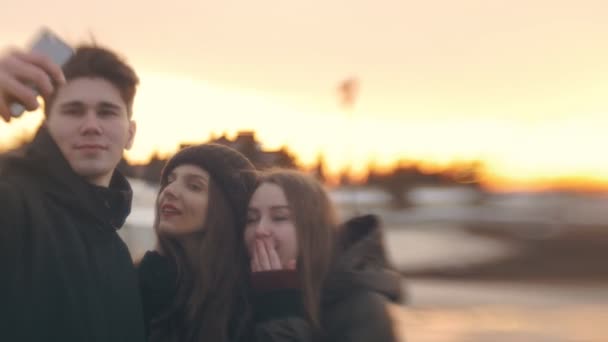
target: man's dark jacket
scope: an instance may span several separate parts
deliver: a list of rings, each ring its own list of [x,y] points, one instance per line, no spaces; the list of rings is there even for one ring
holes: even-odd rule
[[[144,341],[143,320],[136,274],[127,247],[117,233],[130,211],[132,192],[127,180],[116,171],[108,188],[91,185],[73,171],[46,129],[42,127],[25,151],[25,156],[11,157],[2,162],[0,172],[0,341],[91,341],[135,342]]]

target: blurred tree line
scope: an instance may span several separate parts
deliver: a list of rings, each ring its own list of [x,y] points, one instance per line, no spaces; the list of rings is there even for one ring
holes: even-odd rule
[[[278,150],[272,151],[263,150],[260,142],[257,141],[254,132],[246,131],[238,134],[234,139],[229,139],[225,134],[218,138],[212,136],[208,143],[214,143],[221,144],[236,149],[244,155],[253,163],[256,168],[262,170],[272,167],[297,168],[295,156],[285,147]],[[155,153],[146,165],[131,165],[123,158],[117,168],[128,177],[137,178],[142,179],[151,184],[158,184],[162,170],[170,155],[164,158]],[[190,146],[192,144],[181,144],[180,149]]]
[[[455,163],[445,168],[428,171],[417,162],[401,162],[391,170],[379,171],[373,164],[369,164],[367,178],[355,180],[351,179],[346,170],[340,175],[338,185],[372,186],[383,190],[390,195],[394,206],[398,208],[404,208],[410,205],[407,194],[409,190],[422,186],[464,186],[480,189],[480,177],[483,166],[479,161]],[[294,154],[285,147],[272,151],[263,150],[261,143],[256,139],[254,132],[246,131],[238,133],[236,137],[231,139],[224,135],[217,137],[212,136],[208,142],[222,144],[233,148],[244,154],[260,170],[272,167],[297,168],[297,162]],[[133,165],[122,159],[118,166],[119,170],[128,177],[142,179],[151,184],[158,184],[162,169],[170,156],[163,157],[155,153],[146,165]],[[316,165],[309,171],[323,183],[328,180],[324,158],[320,155],[317,160]],[[0,167],[2,166],[2,162],[8,155],[17,154],[24,154],[25,140],[19,147],[6,152],[0,155]],[[182,149],[190,144],[181,144]]]

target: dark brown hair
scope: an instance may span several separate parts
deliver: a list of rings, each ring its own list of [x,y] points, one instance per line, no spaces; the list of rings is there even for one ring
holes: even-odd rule
[[[315,329],[320,329],[320,309],[322,286],[331,264],[334,236],[338,222],[336,212],[328,195],[322,184],[312,177],[298,171],[283,169],[272,169],[262,173],[259,180],[260,184],[269,183],[277,185],[284,191],[296,229],[296,234],[298,241],[298,254],[297,267],[303,292],[303,303],[309,319]]]
[[[132,114],[132,107],[139,79],[132,67],[117,55],[108,49],[96,46],[82,45],[77,48],[74,54],[66,63],[63,67],[64,74],[67,81],[82,77],[101,78],[106,80],[118,89],[122,99],[126,105],[129,118]],[[53,103],[55,99],[53,94],[47,101],[45,105],[45,115],[49,115]]]
[[[159,317],[153,320],[151,326],[150,341],[227,341],[244,336],[247,332],[249,316],[248,301],[249,288],[248,283],[249,266],[243,239],[244,227],[238,225],[233,212],[222,190],[211,178],[209,184],[208,194],[209,198],[205,222],[202,230],[186,237],[195,243],[195,247],[190,249],[185,248],[176,237],[163,234],[158,231],[158,200],[155,226],[161,250],[178,266],[177,294],[169,308]],[[160,193],[167,184],[167,180],[162,178]]]

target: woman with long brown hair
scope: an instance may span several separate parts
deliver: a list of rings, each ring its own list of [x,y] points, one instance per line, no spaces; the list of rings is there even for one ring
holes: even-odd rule
[[[257,295],[253,304],[257,330],[262,328],[270,341],[305,341],[309,340],[342,341],[375,341],[380,342],[397,341],[387,309],[387,304],[401,301],[401,279],[389,261],[385,251],[378,218],[370,215],[358,217],[340,225],[328,194],[320,183],[313,178],[300,172],[277,169],[260,174],[257,187],[249,203],[244,239],[251,259],[252,283]]]
[[[162,172],[159,193],[156,202],[156,214],[154,226],[158,241],[156,250],[147,252],[138,267],[148,341],[212,341],[219,342],[248,340],[249,328],[248,302],[249,288],[249,272],[247,256],[242,237],[244,230],[247,202],[255,186],[254,166],[242,155],[233,149],[218,144],[205,144],[183,149],[170,159]]]

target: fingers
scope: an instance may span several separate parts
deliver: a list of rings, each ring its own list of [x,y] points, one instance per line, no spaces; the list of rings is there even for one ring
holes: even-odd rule
[[[259,264],[257,256],[257,253],[254,248],[253,254],[251,258],[251,268],[252,272],[258,272],[262,271],[262,270]]]
[[[17,56],[25,62],[36,66],[42,70],[49,77],[56,83],[60,85],[64,84],[66,82],[65,77],[62,70],[60,66],[56,64],[49,58],[36,52],[22,53],[16,52]]]
[[[13,99],[24,105],[28,110],[35,110],[39,106],[36,95],[35,91],[16,79],[0,71],[0,92],[3,92],[2,100],[7,108],[9,104],[8,98]]]
[[[50,95],[55,89],[54,83],[61,85],[65,80],[61,67],[55,64],[48,58],[40,54],[32,52],[26,53],[16,51],[0,57],[0,116],[6,121],[11,120],[10,105],[14,100],[20,103],[29,111],[37,109],[39,107],[36,90],[44,96]]]
[[[9,122],[9,121],[11,117],[10,112],[8,107],[8,103],[2,95],[1,93],[0,96],[0,116],[5,122]]]
[[[27,55],[19,53],[15,53],[11,57],[7,59],[3,65],[7,69],[3,70],[12,74],[12,79],[18,80],[23,83],[31,84],[44,96],[50,95],[53,91],[53,85],[50,77],[46,70],[28,61]]]
[[[9,122],[11,118],[10,105],[16,100],[24,105],[29,110],[35,110],[39,105],[34,91],[16,80],[9,77],[0,70],[0,116],[7,122]]]
[[[264,246],[264,241],[260,239],[256,239],[255,243],[256,247],[257,255],[259,264],[263,271],[264,270],[272,270],[270,263],[269,257],[266,251],[265,244]]]
[[[275,270],[279,270],[283,268],[279,257],[275,247],[274,244],[273,240],[267,238],[264,241],[271,269]]]
[[[279,270],[284,269],[274,243],[274,241],[270,236],[265,238],[257,239],[254,241],[254,245],[252,249],[251,264],[251,268],[253,272],[269,271],[274,270]]]

